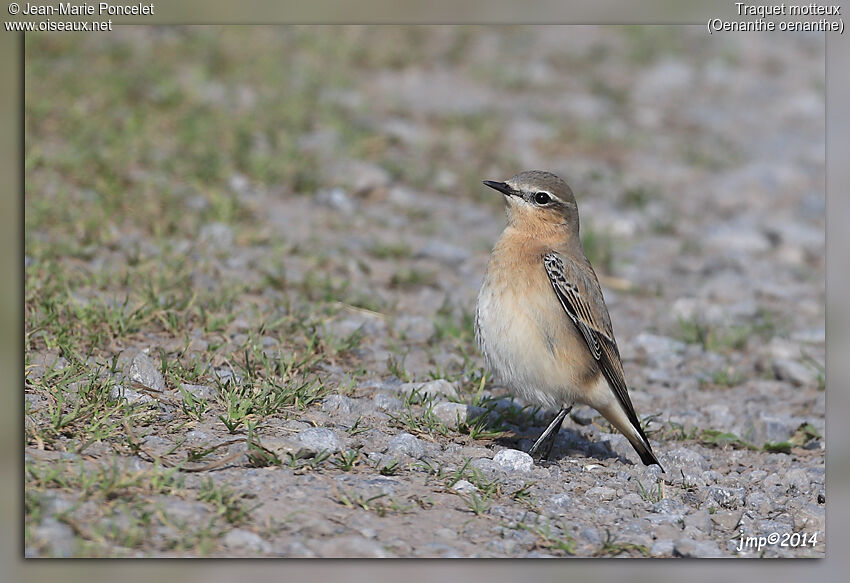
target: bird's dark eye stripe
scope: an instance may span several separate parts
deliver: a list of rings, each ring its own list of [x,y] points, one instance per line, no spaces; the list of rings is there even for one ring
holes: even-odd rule
[[[547,193],[543,192],[537,192],[534,197],[536,203],[541,205],[549,203],[551,199]]]

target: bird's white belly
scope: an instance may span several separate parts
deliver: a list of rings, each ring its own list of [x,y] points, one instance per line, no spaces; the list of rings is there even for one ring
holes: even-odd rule
[[[482,287],[479,296],[476,317],[476,336],[488,367],[512,392],[527,402],[550,409],[558,409],[573,402],[580,395],[576,374],[563,355],[571,336],[566,330],[566,315],[554,310],[549,311],[546,305],[536,305],[527,298],[518,298],[514,287],[500,286],[491,283]]]

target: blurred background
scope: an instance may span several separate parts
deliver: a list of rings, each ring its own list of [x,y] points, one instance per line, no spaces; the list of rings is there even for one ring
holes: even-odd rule
[[[482,179],[502,180],[524,169],[547,169],[565,176],[579,199],[585,246],[610,293],[640,290],[642,299],[634,314],[616,314],[617,332],[632,334],[647,326],[670,334],[683,319],[710,326],[759,322],[770,312],[786,331],[822,333],[824,293],[824,42],[819,35],[733,35],[717,43],[697,26],[543,26],[213,27],[123,27],[120,35],[28,35],[26,45],[26,242],[29,299],[53,273],[43,268],[47,256],[73,281],[85,264],[99,270],[130,268],[126,280],[103,281],[91,291],[144,303],[141,284],[166,265],[197,290],[238,297],[248,290],[272,300],[269,282],[289,282],[290,302],[331,300],[405,319],[408,328],[440,311],[468,320],[487,252],[501,229],[501,200],[480,185]],[[180,263],[196,243],[234,256],[212,265]],[[174,294],[174,281],[161,281],[161,293]],[[235,319],[232,301],[220,311]],[[86,296],[85,286],[74,285],[73,294]]]
[[[824,435],[825,246],[824,37],[817,34],[745,34],[709,37],[702,26],[148,26],[122,27],[118,35],[27,35],[25,46],[25,313],[27,366],[60,356],[75,363],[109,363],[124,349],[154,345],[173,355],[196,339],[211,366],[255,334],[268,335],[286,349],[305,349],[314,330],[329,345],[358,333],[357,346],[316,371],[331,376],[468,379],[482,364],[471,335],[474,300],[490,248],[503,227],[502,202],[481,180],[503,180],[526,168],[555,171],[570,183],[579,203],[585,249],[599,273],[639,409],[681,423],[708,424],[765,441],[772,435],[762,412],[775,412],[792,431],[803,414]],[[700,348],[697,354],[664,360],[669,345],[650,344],[642,332]]]

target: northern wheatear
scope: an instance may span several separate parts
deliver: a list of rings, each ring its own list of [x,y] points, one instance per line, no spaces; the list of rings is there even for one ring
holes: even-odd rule
[[[559,412],[530,449],[532,456],[548,459],[562,422],[575,402],[586,404],[597,410],[628,439],[646,465],[659,463],[641,426],[629,396],[620,357],[606,305],[595,273],[584,252],[579,235],[579,216],[575,198],[569,186],[560,177],[548,172],[527,170],[504,182],[484,181],[485,185],[504,194],[507,204],[507,225],[492,252],[478,299],[475,328],[477,339],[489,369],[497,375],[513,393],[530,403]]]

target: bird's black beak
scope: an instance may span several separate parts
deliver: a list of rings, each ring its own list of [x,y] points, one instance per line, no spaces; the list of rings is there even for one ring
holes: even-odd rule
[[[518,193],[513,189],[505,182],[501,182],[485,180],[483,184],[500,192],[506,195],[511,196],[516,196]]]

